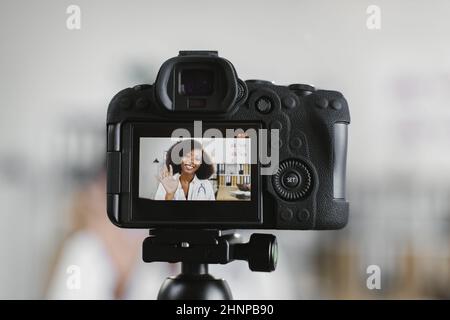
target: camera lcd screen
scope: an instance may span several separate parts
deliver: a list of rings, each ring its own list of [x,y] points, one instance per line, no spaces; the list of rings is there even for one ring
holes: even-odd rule
[[[201,127],[194,126],[194,123],[166,122],[148,122],[123,124],[124,136],[128,136],[130,140],[129,146],[130,153],[124,152],[123,163],[131,163],[129,180],[126,175],[122,181],[123,193],[122,205],[129,208],[130,220],[155,225],[194,225],[207,227],[213,225],[258,225],[262,223],[261,212],[261,192],[260,165],[257,159],[259,149],[257,131],[261,127],[260,123],[244,123],[202,122]],[[206,131],[216,133],[209,136]]]
[[[139,198],[161,201],[251,201],[251,140],[247,138],[182,138],[160,137],[140,137],[139,168]]]

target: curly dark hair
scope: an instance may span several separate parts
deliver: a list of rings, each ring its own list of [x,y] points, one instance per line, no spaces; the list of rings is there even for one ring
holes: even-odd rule
[[[183,150],[202,150],[202,161],[198,169],[195,174],[200,179],[207,179],[211,177],[215,170],[214,166],[208,154],[204,151],[201,143],[197,141],[192,139],[180,141],[171,146],[167,153],[165,163],[168,169],[171,164],[173,169],[173,173],[181,173],[181,164],[175,164],[172,158],[172,152],[175,147],[179,145],[179,154],[180,158],[184,156]]]

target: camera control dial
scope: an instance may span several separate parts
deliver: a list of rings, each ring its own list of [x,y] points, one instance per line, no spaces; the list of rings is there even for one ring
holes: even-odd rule
[[[292,84],[288,86],[289,89],[294,91],[298,93],[302,96],[306,96],[314,92],[315,91],[315,87],[311,85],[305,84]]]
[[[296,159],[289,159],[281,163],[277,172],[272,177],[272,182],[275,190],[279,196],[285,200],[292,201],[301,200],[307,196],[312,187],[312,175],[309,168],[303,161]]]

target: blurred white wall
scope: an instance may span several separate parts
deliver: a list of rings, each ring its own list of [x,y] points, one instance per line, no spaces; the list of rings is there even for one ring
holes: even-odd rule
[[[444,0],[432,1],[304,1],[149,1],[51,0],[43,1],[3,0],[0,4],[0,202],[2,206],[0,213],[0,298],[33,298],[42,296],[51,258],[67,228],[67,204],[81,174],[102,157],[104,124],[107,105],[114,94],[123,88],[144,82],[152,83],[161,63],[182,49],[214,49],[234,63],[240,77],[267,79],[281,84],[310,83],[318,87],[342,91],[348,100],[352,118],[348,159],[349,196],[353,208],[350,228],[334,233],[292,232],[280,233],[280,243],[293,253],[293,263],[298,263],[303,297],[316,297],[320,291],[314,281],[314,271],[299,262],[315,251],[316,239],[341,235],[360,240],[361,252],[378,252],[380,240],[388,250],[393,248],[384,241],[397,237],[397,226],[403,226],[409,236],[420,234],[426,223],[429,227],[426,239],[433,239],[434,230],[448,217],[448,179],[450,175],[450,109],[448,105],[450,94],[450,2]],[[371,3],[380,6],[382,15],[382,30],[373,31],[366,28],[366,9]],[[66,29],[66,9],[72,3],[81,7],[81,30]],[[360,266],[371,264],[372,258],[362,257]],[[448,243],[439,253],[448,252]],[[404,187],[410,187],[411,191],[401,193]],[[365,276],[362,267],[358,276]]]

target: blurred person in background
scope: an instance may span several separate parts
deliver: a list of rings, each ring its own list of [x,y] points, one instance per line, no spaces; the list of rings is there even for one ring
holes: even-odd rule
[[[141,256],[141,248],[144,238],[148,234],[148,230],[122,229],[115,226],[109,221],[106,211],[106,179],[104,169],[99,173],[74,195],[71,213],[72,217],[70,231],[64,240],[57,256],[56,262],[51,271],[50,280],[47,290],[47,298],[52,299],[155,299],[163,281],[167,276],[179,273],[179,265],[164,263],[143,263]],[[296,285],[290,278],[293,272],[287,269],[289,259],[285,259],[283,264],[278,266],[277,271],[269,274],[250,272],[245,262],[234,262],[225,266],[211,266],[210,270],[212,275],[225,278],[231,287],[234,299],[289,299],[296,298]],[[280,248],[280,255],[285,255]]]
[[[103,170],[78,191],[74,197],[71,212],[71,229],[60,250],[48,290],[48,297],[54,299],[105,299],[122,298],[126,296],[127,285],[140,255],[140,245],[146,234],[137,230],[129,231],[120,229],[111,224],[106,215],[106,202],[104,201],[106,192],[105,179],[105,174]],[[76,277],[80,277],[78,286]]]

